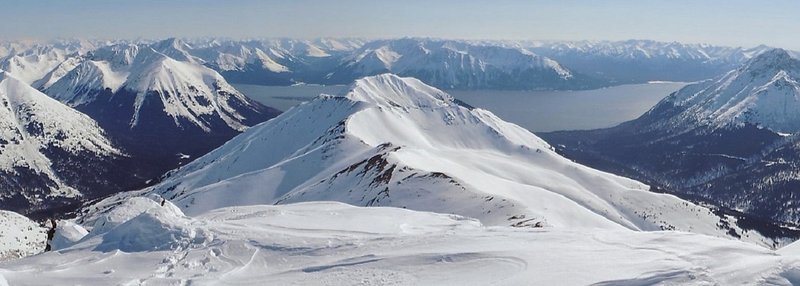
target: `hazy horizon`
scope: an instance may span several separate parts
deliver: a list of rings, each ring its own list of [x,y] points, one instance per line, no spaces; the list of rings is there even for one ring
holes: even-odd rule
[[[800,33],[800,19],[793,14],[800,9],[800,1],[783,0],[766,2],[737,0],[731,1],[714,0],[697,2],[688,0],[668,1],[499,1],[489,4],[479,1],[436,1],[431,3],[422,1],[382,2],[359,0],[335,1],[272,1],[236,0],[220,2],[208,0],[157,1],[153,0],[134,1],[98,0],[49,2],[40,0],[7,2],[0,14],[10,28],[0,30],[0,40],[98,39],[162,39],[171,37],[188,38],[216,37],[237,39],[256,38],[352,38],[375,39],[411,37],[479,40],[589,41],[643,39],[664,42],[699,43],[723,46],[752,47],[762,45],[800,50],[800,38],[787,36]]]

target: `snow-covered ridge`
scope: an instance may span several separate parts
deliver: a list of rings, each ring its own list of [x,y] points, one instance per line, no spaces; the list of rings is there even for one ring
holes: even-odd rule
[[[536,89],[559,88],[584,88],[589,83],[555,61],[535,54],[523,48],[498,45],[482,45],[463,41],[404,38],[393,40],[381,40],[370,42],[342,59],[340,65],[330,71],[326,78],[332,82],[348,82],[360,77],[389,72],[400,75],[416,77],[429,84],[444,88],[521,88]]]
[[[766,245],[783,244],[763,238],[760,234],[739,229],[732,218],[715,216],[709,209],[666,195],[647,192],[648,186],[632,180],[605,173],[576,164],[556,154],[547,143],[520,127],[503,121],[486,110],[472,110],[455,104],[450,96],[415,79],[384,74],[358,80],[345,93],[335,96],[325,95],[290,110],[275,119],[251,128],[214,151],[168,174],[160,184],[142,191],[120,195],[94,206],[88,218],[126,197],[140,193],[158,194],[172,201],[189,215],[197,215],[217,208],[231,206],[329,200],[364,206],[391,206],[461,215],[476,218],[489,225],[511,225],[523,227],[588,228],[643,230],[674,229],[723,236],[729,231],[742,235],[742,239]],[[720,219],[727,221],[731,230],[717,225]]]
[[[446,93],[423,83],[417,79],[411,78],[401,78],[391,74],[383,74],[375,76],[359,79],[352,85],[349,92],[343,96],[355,102],[363,102],[388,107],[432,107],[453,105],[453,97]]]

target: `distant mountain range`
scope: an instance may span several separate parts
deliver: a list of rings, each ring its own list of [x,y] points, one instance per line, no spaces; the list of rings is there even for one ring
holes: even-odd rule
[[[231,83],[270,85],[289,85],[299,83],[326,84],[346,84],[360,77],[389,72],[405,76],[413,76],[431,85],[446,89],[586,89],[604,86],[653,81],[697,81],[712,78],[740,65],[770,47],[741,48],[635,40],[612,42],[605,41],[593,42],[476,41],[409,38],[384,40],[334,39],[301,40],[289,39],[241,40],[207,39],[183,40],[174,38],[159,42],[143,41],[123,41],[105,42],[67,41],[49,44],[2,43],[0,51],[0,67],[38,88],[52,84],[53,79],[42,77],[52,71],[58,77],[75,66],[74,60],[67,61],[78,54],[92,54],[93,58],[110,60],[116,57],[108,46],[150,47],[157,51],[177,60],[206,66],[218,72]]]
[[[529,42],[520,44],[538,54],[549,57],[572,69],[614,84],[639,83],[651,81],[675,81],[690,82],[709,79],[734,69],[751,58],[769,49],[766,45],[752,48],[727,47],[698,44],[686,44],[674,42],[659,42],[643,40],[630,40],[613,42],[605,41],[557,42]]]
[[[211,150],[251,126],[273,117],[280,112],[249,99],[235,89],[217,72],[203,65],[194,57],[186,53],[178,40],[168,40],[148,44],[123,42],[96,46],[81,42],[62,45],[37,45],[5,57],[0,62],[0,92],[6,112],[4,133],[0,133],[0,141],[3,150],[0,154],[0,201],[5,209],[14,210],[33,217],[48,217],[57,213],[65,215],[83,202],[114,193],[152,184],[163,173]]]

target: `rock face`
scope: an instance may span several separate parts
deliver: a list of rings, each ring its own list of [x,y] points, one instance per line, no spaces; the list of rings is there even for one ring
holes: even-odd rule
[[[325,95],[295,108],[270,121],[251,128],[214,151],[168,174],[159,184],[141,191],[115,196],[86,210],[93,212],[104,209],[129,196],[144,193],[157,194],[173,202],[191,217],[220,207],[258,204],[281,204],[310,201],[338,201],[360,206],[389,206],[462,215],[479,219],[485,224],[524,227],[585,227],[638,230],[678,229],[722,236],[735,235],[742,239],[772,246],[782,245],[783,241],[766,238],[757,232],[743,230],[730,215],[720,217],[711,210],[679,199],[673,196],[647,192],[649,187],[638,182],[578,165],[556,154],[547,143],[520,127],[503,121],[487,111],[460,106],[451,96],[416,79],[385,74],[357,80],[345,93],[335,96]]]
[[[800,180],[796,171],[800,158],[796,134],[800,131],[800,62],[783,50],[775,49],[763,53],[738,68],[715,79],[690,85],[669,96],[640,118],[609,129],[591,131],[559,132],[541,135],[547,140],[563,147],[561,151],[569,157],[598,168],[621,173],[653,183],[667,190],[720,204],[735,210],[759,216],[766,219],[795,223],[800,222],[800,214],[797,210]]]

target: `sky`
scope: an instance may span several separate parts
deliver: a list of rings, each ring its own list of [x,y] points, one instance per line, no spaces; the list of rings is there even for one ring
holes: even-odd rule
[[[298,38],[337,37],[379,38],[424,37],[467,39],[542,40],[611,40],[644,39],[749,47],[761,44],[800,50],[800,1],[794,0],[584,0],[515,1],[427,0],[368,1],[364,0],[285,0],[281,1],[259,0],[64,0],[0,0],[0,39],[37,39],[68,38],[115,39],[183,37],[189,38],[210,36],[236,38],[287,37]]]

